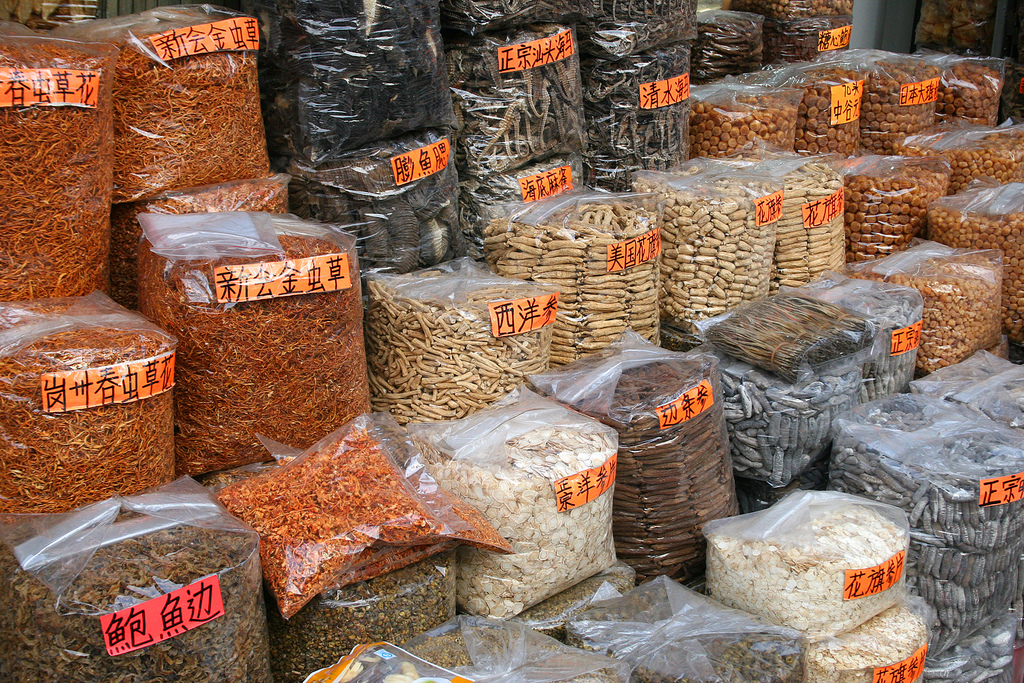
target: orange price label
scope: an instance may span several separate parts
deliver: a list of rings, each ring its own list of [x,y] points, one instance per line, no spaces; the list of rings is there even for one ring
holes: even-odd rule
[[[812,202],[806,203],[801,206],[804,227],[811,228],[821,226],[841,216],[844,211],[844,188],[840,187],[837,191],[828,196]]]
[[[607,246],[607,272],[616,272],[630,268],[655,258],[661,254],[662,248],[660,229],[654,229],[635,238]]]
[[[847,47],[850,43],[852,32],[852,26],[844,26],[833,29],[819,31],[817,49],[818,52],[830,51]]]
[[[901,550],[883,563],[870,568],[845,570],[843,600],[853,600],[871,596],[884,592],[896,584],[904,574],[905,552]]]
[[[756,225],[761,226],[778,221],[782,215],[784,195],[784,191],[781,190],[755,200]]]
[[[859,121],[864,88],[864,80],[854,82],[831,86],[830,111],[830,124],[834,126]]]
[[[617,453],[599,467],[586,470],[558,480],[554,483],[557,511],[566,512],[591,502],[610,489],[615,481],[617,469]]]
[[[905,106],[926,104],[935,102],[938,98],[939,86],[940,79],[937,77],[928,80],[914,83],[906,84],[901,87],[899,104]]]
[[[547,295],[489,303],[488,305],[491,327],[491,334],[495,337],[511,336],[521,334],[539,329],[555,322],[556,318],[559,294],[557,292]]]
[[[927,642],[919,648],[915,653],[905,660],[887,666],[874,668],[872,678],[872,683],[913,683],[922,675],[928,648]]]
[[[689,72],[669,79],[642,84],[639,89],[640,99],[640,107],[644,109],[654,109],[672,105],[687,100],[690,95],[690,79]]]
[[[44,412],[57,413],[98,407],[105,405],[131,402],[148,398],[167,391],[174,386],[175,352],[171,351],[164,354],[146,359],[75,371],[48,373],[41,375],[41,393]]]
[[[394,178],[397,185],[401,186],[443,170],[448,166],[451,152],[451,144],[447,138],[421,148],[395,156],[391,160]]]
[[[159,643],[201,626],[225,614],[219,578],[214,574],[166,594],[146,601],[134,606],[101,616],[100,625],[107,652],[111,656],[117,656]]]
[[[195,55],[234,51],[253,51],[259,49],[259,32],[257,20],[251,17],[235,17],[224,20],[167,31],[150,36],[149,40],[160,59],[164,61],[169,61]]]
[[[714,405],[712,386],[706,379],[696,386],[682,393],[679,397],[668,403],[654,408],[659,420],[659,429],[664,429],[687,421],[701,414]]]
[[[567,29],[551,36],[524,43],[501,47],[498,51],[499,72],[504,73],[526,70],[543,66],[565,59],[576,53],[571,30]]]
[[[1024,472],[1016,474],[980,480],[979,504],[983,507],[996,506],[1015,502],[1024,498]]]
[[[923,320],[903,328],[893,330],[891,334],[891,345],[890,356],[898,356],[918,348],[920,343],[921,334],[923,326]]]
[[[565,165],[533,175],[518,179],[524,202],[528,203],[544,199],[573,189],[571,166]]]
[[[38,106],[77,106],[93,108],[98,105],[98,91],[101,74],[99,71],[62,69],[32,69],[0,68],[0,108]]]
[[[1019,86],[1019,92],[1020,94],[1024,94],[1024,77],[1022,77],[1021,82]]]
[[[352,284],[348,254],[340,253],[280,261],[217,267],[214,272],[217,301],[221,303],[235,303],[261,300],[313,293],[323,293],[348,289]]]

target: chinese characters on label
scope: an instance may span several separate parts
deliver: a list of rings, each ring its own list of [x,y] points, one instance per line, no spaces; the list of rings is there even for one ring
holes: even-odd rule
[[[983,507],[1001,505],[1015,502],[1024,498],[1024,472],[1015,474],[980,480],[979,504]]]
[[[524,202],[528,203],[544,199],[573,189],[571,167],[566,165],[523,178],[518,179]]]
[[[607,246],[607,272],[616,272],[630,268],[655,258],[660,254],[662,249],[660,229],[655,229],[626,241]]]
[[[554,483],[557,511],[566,512],[591,502],[607,491],[614,484],[617,470],[617,453],[607,460],[603,465],[558,480]]]
[[[830,51],[847,47],[849,45],[852,33],[852,25],[828,30],[819,31],[817,49],[818,52]]]
[[[124,403],[145,399],[167,391],[174,386],[175,352],[166,353],[147,359],[82,370],[41,374],[41,393],[44,412],[62,412],[92,408],[104,405]]]
[[[539,329],[555,322],[559,295],[555,292],[549,295],[489,303],[488,305],[491,327],[491,334],[495,337],[500,337],[516,335]]]
[[[659,429],[664,429],[687,421],[699,415],[711,407],[714,403],[712,386],[706,379],[696,386],[686,391],[673,401],[655,408],[659,421]]]
[[[160,59],[164,61],[169,61],[194,55],[233,51],[254,51],[259,49],[259,33],[257,19],[249,17],[235,17],[229,19],[172,30],[150,36],[149,40]]]
[[[897,356],[913,350],[919,347],[923,324],[922,320],[904,328],[893,330],[891,334],[891,347],[890,356]]]
[[[784,195],[784,191],[779,191],[755,200],[756,225],[760,227],[770,223],[778,221],[782,215]]]
[[[640,99],[640,107],[644,109],[653,109],[672,105],[687,100],[690,95],[690,79],[689,72],[675,77],[659,81],[642,84],[639,89]]]
[[[396,184],[400,186],[444,170],[448,165],[450,158],[451,146],[447,138],[429,145],[391,158],[391,164]]]
[[[499,72],[506,73],[535,68],[565,59],[575,54],[575,47],[573,42],[571,30],[567,29],[549,37],[536,40],[525,43],[502,47],[498,49]]]
[[[831,95],[830,124],[834,126],[853,122],[859,120],[864,88],[864,80],[831,86]]]
[[[905,560],[905,551],[900,551],[881,564],[865,569],[845,570],[843,600],[849,600],[859,599],[882,593],[896,584],[903,575]]]
[[[217,267],[214,272],[217,301],[221,303],[237,303],[313,293],[333,292],[350,288],[352,284],[348,254],[340,253],[281,261]]]
[[[899,104],[905,106],[925,104],[937,101],[938,97],[940,79],[937,77],[925,81],[907,84],[901,86]]]
[[[1022,77],[1021,82],[1019,86],[1019,92],[1020,94],[1024,94],[1024,77]]]
[[[818,227],[838,218],[844,211],[844,188],[840,187],[837,191],[828,196],[813,202],[803,204],[801,208],[804,227],[811,228]]]
[[[927,642],[919,648],[915,653],[908,658],[900,662],[883,667],[873,669],[872,683],[913,683],[922,675],[928,648]]]
[[[0,108],[36,106],[63,106],[68,105],[94,108],[98,103],[98,91],[101,73],[97,71],[62,69],[32,69],[0,68]]]
[[[164,595],[125,609],[99,617],[107,653],[112,657],[150,646],[179,635],[216,619],[225,613],[218,575],[212,575]]]

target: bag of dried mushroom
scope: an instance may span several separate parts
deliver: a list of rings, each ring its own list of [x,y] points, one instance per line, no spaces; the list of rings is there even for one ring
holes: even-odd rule
[[[510,218],[494,219],[485,230],[485,250],[488,263],[498,275],[561,287],[558,311],[553,331],[551,365],[564,364],[604,348],[629,328],[653,343],[659,336],[660,257],[661,253],[660,209],[645,208],[652,204],[649,196],[626,193],[573,192],[537,202],[515,211]]]
[[[763,48],[763,16],[751,13],[713,9],[697,12],[697,37],[693,45],[691,76],[693,84],[702,85],[722,77],[756,71],[761,68]]]
[[[964,406],[1008,427],[1024,430],[1024,368],[986,351],[980,351],[960,363],[943,368],[910,383],[910,392],[943,399]]]
[[[636,570],[642,581],[663,574],[672,578],[689,579],[702,573],[706,548],[699,528],[707,521],[736,514],[737,508],[722,403],[717,359],[712,354],[681,354],[661,349],[629,331],[607,349],[546,373],[529,377],[530,386],[554,400],[614,428],[618,433],[618,460],[614,528],[617,555]]]
[[[45,515],[5,515],[0,521],[0,637],[6,644],[21,643],[0,650],[0,670],[9,681],[67,681],[73,683],[125,683],[173,678],[183,683],[270,683],[266,621],[261,581],[258,535],[217,504],[204,489],[190,479],[185,478],[135,496],[110,498],[68,513]]]
[[[799,107],[804,92],[798,88],[776,88],[742,84],[730,76],[716,82],[691,88],[690,157],[724,157],[759,139],[784,150],[793,151]]]
[[[934,127],[917,135],[908,136],[896,144],[895,153],[905,156],[940,156],[946,158],[952,167],[948,194],[955,194],[967,188],[973,180],[989,179],[999,183],[1005,183],[1024,180],[1024,148],[1021,136],[1024,128],[1018,126],[1003,128],[955,122]]]
[[[567,640],[571,645],[606,654],[625,661],[633,668],[633,681],[637,683],[718,683],[722,681],[770,681],[774,683],[803,683],[807,642],[797,630],[770,624],[742,611],[728,608],[664,577],[659,577],[622,595],[597,602],[569,623]]]
[[[373,410],[390,412],[400,423],[463,418],[493,403],[523,383],[528,375],[548,370],[551,351],[552,331],[559,305],[559,287],[551,285],[495,276],[468,259],[460,259],[432,269],[404,275],[375,274],[367,276],[368,307],[365,316],[366,347]]]
[[[459,549],[458,606],[469,613],[507,618],[611,566],[616,561],[612,533],[612,512],[617,454],[617,435],[615,430],[520,388],[492,407],[460,420],[409,425],[410,434],[423,452],[430,473],[447,490],[477,508],[513,546],[513,555],[501,555],[475,548]]]
[[[976,57],[923,50],[914,54],[941,69],[939,96],[936,105],[936,123],[959,120],[970,123],[993,126],[999,122],[1000,94],[1003,86],[1006,63],[1002,58]]]
[[[703,529],[708,541],[707,587],[709,595],[725,604],[763,617],[776,624],[790,626],[812,637],[832,637],[851,630],[903,600],[906,594],[905,562],[910,539],[907,515],[899,508],[857,496],[833,492],[797,491],[767,510],[708,523]]]
[[[998,617],[988,625],[955,645],[941,655],[929,657],[925,664],[925,682],[930,683],[958,683],[965,681],[980,683],[1011,683],[1013,679],[1013,661],[1015,637],[1021,616],[1018,611],[1011,611],[1002,617]]]

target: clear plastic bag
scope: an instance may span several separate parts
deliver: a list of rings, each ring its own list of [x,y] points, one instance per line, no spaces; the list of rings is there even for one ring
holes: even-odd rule
[[[583,14],[579,27],[584,51],[592,55],[608,59],[617,59],[686,40],[692,40],[696,35],[695,25],[696,3],[685,0],[630,0],[624,4],[617,0],[586,0],[583,4]]]
[[[843,16],[820,16],[779,19],[766,19],[764,23],[764,64],[770,64],[778,62],[787,63],[806,61],[816,58],[818,53],[848,49],[853,20],[853,16],[848,14]]]
[[[707,587],[710,595],[724,604],[762,616],[776,624],[789,626],[815,638],[843,634],[903,600],[907,593],[904,565],[910,539],[907,515],[898,508],[861,497],[833,492],[801,491],[792,494],[767,510],[708,523],[703,529],[708,541]]]
[[[7,4],[6,10],[0,10],[0,20],[10,19],[25,24],[32,29],[41,30],[51,29],[63,23],[82,21],[96,18],[98,14],[100,5],[99,0],[58,0],[41,5],[35,3],[31,0],[14,0]]]
[[[919,45],[938,48],[954,52],[972,52],[980,54],[987,54],[991,52],[996,20],[997,4],[994,0],[922,0],[920,14],[915,33],[915,42]]]
[[[1005,77],[1000,99],[1000,116],[1002,120],[1024,118],[1024,66],[1017,62],[1010,60],[1005,60]]]
[[[1021,133],[1024,129],[1019,127],[999,128],[955,122],[936,127],[917,135],[909,136],[896,145],[896,152],[904,156],[943,156],[950,162],[951,170],[949,194],[955,194],[967,188],[974,180],[990,180],[1000,183],[1006,183],[1024,180],[1024,151],[1021,144]]]
[[[970,123],[993,126],[999,122],[999,100],[1004,81],[1005,60],[998,58],[974,57],[934,52],[924,50],[916,54],[941,69],[939,98],[936,105],[937,123],[961,120]]]
[[[693,45],[691,76],[694,85],[705,84],[722,77],[756,71],[760,69],[763,53],[763,28],[764,18],[759,14],[713,9],[697,12],[697,38]]]
[[[566,2],[555,2],[548,0],[526,4],[513,0],[440,0],[442,24],[445,28],[453,28],[471,35],[519,26],[542,23],[561,22],[576,18],[584,9],[589,0],[570,0]]]
[[[695,87],[691,89],[690,151],[691,157],[724,157],[759,139],[787,151],[793,152],[799,106],[804,92],[796,88],[774,88],[741,84],[730,76],[715,83]]]
[[[941,655],[929,657],[925,664],[925,680],[929,683],[957,683],[964,681],[995,683],[1012,683],[1015,634],[1020,617],[1020,612],[1011,611],[1004,616],[998,617],[979,631],[958,643]]]
[[[758,13],[768,18],[785,19],[800,17],[808,17],[852,15],[854,4],[852,0],[733,0],[730,5],[731,9]]]
[[[5,643],[23,642],[21,646],[4,648],[0,655],[0,670],[13,681],[58,680],[79,683],[124,683],[172,677],[184,683],[268,683],[272,680],[269,667],[266,620],[260,579],[259,536],[231,516],[196,483],[184,478],[133,497],[108,499],[65,514],[6,516],[0,523],[0,635]]]
[[[1024,368],[985,351],[980,351],[957,364],[942,368],[910,384],[910,388],[913,393],[944,399],[981,413],[990,419],[1016,429],[1024,429]]]
[[[822,491],[826,489],[828,482],[828,458],[819,458],[806,470],[792,479],[786,486],[776,487],[767,482],[740,477],[736,477],[737,498],[741,515],[767,509],[795,491],[803,490],[812,491]]]

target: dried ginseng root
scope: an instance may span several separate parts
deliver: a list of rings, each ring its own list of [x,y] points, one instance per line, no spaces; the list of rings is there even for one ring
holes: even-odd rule
[[[173,415],[171,389],[174,383],[175,339],[136,313],[126,311],[99,292],[83,297],[0,304],[0,472],[0,512],[61,513],[117,494],[128,495],[174,479]]]
[[[126,202],[150,197],[163,191],[268,175],[269,169],[257,78],[258,25],[256,19],[209,5],[194,7],[159,8],[133,15],[60,27],[54,34],[68,39],[114,43],[120,49],[114,86],[114,202]]]
[[[0,301],[85,295],[96,289],[106,289],[111,189],[113,86],[116,51],[110,46],[23,35],[16,29],[0,28],[0,195],[5,199],[0,214]]]
[[[268,459],[255,434],[301,447],[370,408],[362,336],[362,305],[353,238],[331,226],[263,213],[230,212],[181,215],[140,214],[145,239],[140,250],[140,307],[144,314],[175,333],[180,340],[176,402],[176,452],[178,473],[199,474]]]

